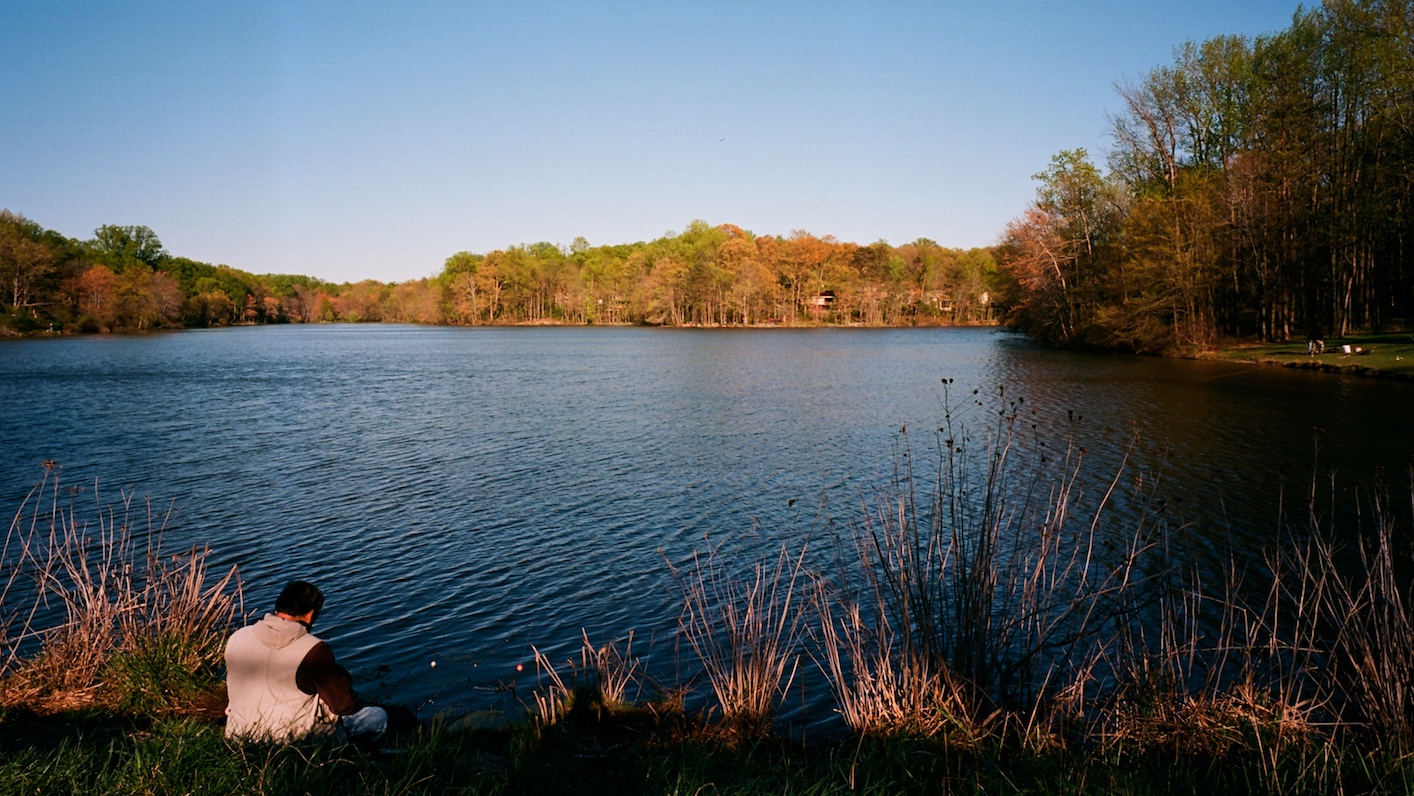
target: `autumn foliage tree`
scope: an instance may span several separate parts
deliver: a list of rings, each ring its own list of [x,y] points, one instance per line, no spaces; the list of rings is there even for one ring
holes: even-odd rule
[[[567,247],[547,242],[515,245],[482,254],[462,251],[447,258],[437,276],[397,283],[334,284],[299,275],[259,275],[168,254],[155,233],[143,226],[104,225],[87,241],[72,241],[13,214],[0,215],[0,276],[8,293],[9,328],[25,331],[53,322],[57,329],[100,331],[263,323],[372,322],[475,325],[480,324],[598,323],[711,326],[832,324],[901,325],[991,322],[990,298],[999,284],[991,249],[953,250],[924,239],[895,247],[881,241],[866,247],[797,229],[786,236],[758,235],[734,225],[693,221],[680,231],[647,242],[594,246],[579,237]]]
[[[866,247],[796,229],[787,236],[759,236],[732,224],[714,226],[694,220],[684,230],[647,242],[596,247],[579,238],[567,249],[545,243],[509,247],[481,255],[461,252],[449,258],[434,282],[442,296],[444,321],[456,324],[564,322],[711,326],[828,324],[896,325],[991,322],[991,300],[1000,281],[990,249],[953,250],[924,239],[897,247],[882,242]]]
[[[1040,182],[1035,203],[1020,217],[1008,225],[999,260],[1019,285],[1012,318],[1030,334],[1051,343],[1093,342],[1096,324],[1111,278],[1115,234],[1122,216],[1121,197],[1116,186],[1104,179],[1083,149],[1059,152],[1047,170],[1034,176]]]
[[[214,266],[168,255],[156,234],[146,227],[109,225],[98,228],[86,242],[68,238],[9,211],[0,211],[0,277],[6,290],[0,297],[0,331],[63,330],[90,331],[133,330],[239,322],[279,311],[279,302],[265,293],[267,281],[224,266]]]

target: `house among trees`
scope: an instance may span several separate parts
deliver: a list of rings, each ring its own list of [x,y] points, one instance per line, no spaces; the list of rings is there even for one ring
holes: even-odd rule
[[[927,291],[923,293],[922,299],[925,303],[943,313],[948,313],[952,312],[952,303],[949,293],[941,291]]]

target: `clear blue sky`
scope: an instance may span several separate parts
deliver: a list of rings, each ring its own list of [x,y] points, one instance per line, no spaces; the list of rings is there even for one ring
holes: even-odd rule
[[[1113,85],[1171,61],[1175,45],[1227,33],[1258,35],[1286,28],[1299,4],[1288,0],[936,0],[932,2],[335,2],[84,2],[9,0],[0,6],[0,206],[80,239],[102,224],[146,224],[174,254],[260,273],[303,273],[335,281],[412,279],[436,274],[449,254],[545,240],[567,245],[578,235],[595,244],[649,240],[699,219],[782,236],[797,228],[862,243],[883,239],[898,245],[924,236],[956,248],[991,244],[1034,196],[1032,179],[1060,149],[1085,147],[1101,165],[1109,144],[1107,114],[1119,108]]]

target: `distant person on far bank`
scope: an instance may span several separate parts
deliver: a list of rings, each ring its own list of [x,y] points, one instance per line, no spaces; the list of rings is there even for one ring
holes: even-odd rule
[[[1319,354],[1323,354],[1325,349],[1324,338],[1324,333],[1320,324],[1312,324],[1308,332],[1308,356],[1313,356]]]
[[[383,708],[363,704],[352,689],[351,675],[336,661],[329,645],[310,633],[323,605],[323,594],[316,586],[300,580],[289,583],[275,601],[274,612],[232,634],[225,647],[226,677],[228,695],[226,737],[248,740],[286,743],[312,737],[350,740],[363,745],[376,743],[387,729],[388,715]]]

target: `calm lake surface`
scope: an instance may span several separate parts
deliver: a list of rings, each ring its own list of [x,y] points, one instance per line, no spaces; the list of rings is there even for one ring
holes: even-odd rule
[[[1277,527],[1279,494],[1305,491],[1314,465],[1356,479],[1406,469],[1414,452],[1414,385],[1243,365],[1043,351],[1012,335],[991,330],[676,330],[609,328],[435,328],[349,325],[245,328],[127,337],[0,341],[0,496],[12,513],[52,459],[62,467],[62,481],[116,500],[123,490],[175,510],[164,542],[169,549],[209,544],[216,567],[240,566],[248,611],[266,610],[284,581],[298,576],[320,583],[328,598],[318,631],[365,684],[386,666],[378,694],[432,711],[514,705],[534,682],[531,644],[558,661],[575,654],[583,628],[597,644],[635,632],[634,652],[664,680],[693,676],[675,635],[680,603],[667,560],[678,563],[711,541],[770,547],[810,529],[847,529],[859,516],[858,501],[890,470],[901,427],[915,450],[929,448],[945,411],[941,378],[951,378],[951,404],[963,408],[970,393],[1023,399],[1043,433],[1087,446],[1086,472],[1113,476],[1136,430],[1142,440],[1131,463],[1134,472],[1158,472],[1191,530],[1178,554],[1220,567],[1234,555],[1255,555]],[[986,429],[995,413],[958,413],[969,428]],[[807,721],[829,714],[827,694],[818,695]]]

